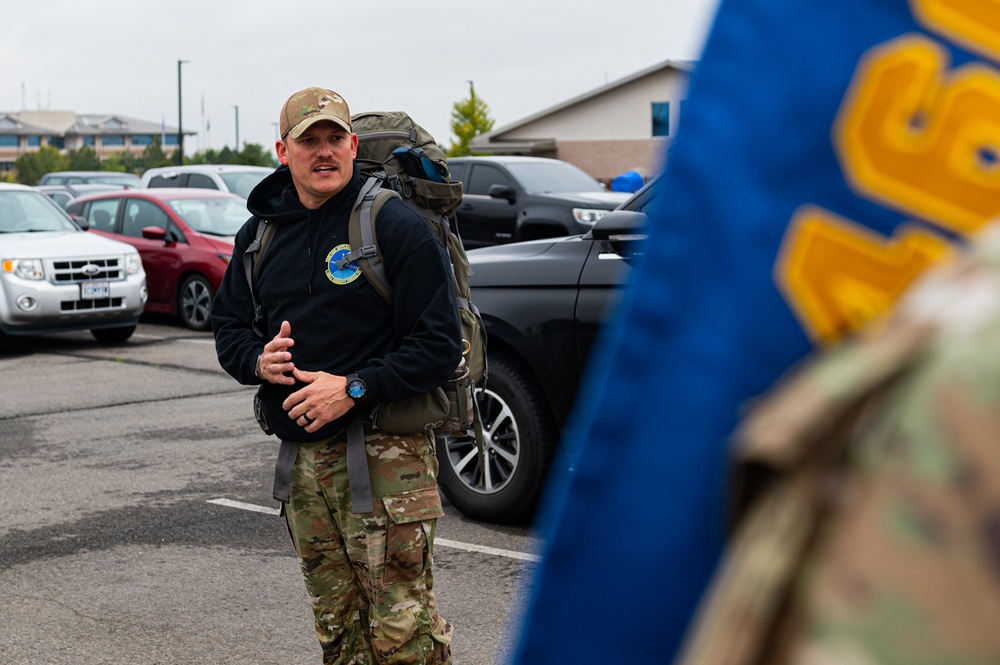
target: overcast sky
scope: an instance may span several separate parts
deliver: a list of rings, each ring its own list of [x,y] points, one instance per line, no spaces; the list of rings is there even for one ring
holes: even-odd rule
[[[200,132],[185,141],[185,152],[235,145],[237,106],[240,141],[273,146],[279,109],[290,93],[312,85],[329,87],[345,96],[353,112],[368,110],[405,110],[447,147],[452,138],[449,126],[452,104],[468,96],[470,79],[500,128],[668,59],[698,59],[718,0],[502,0],[498,2],[397,0],[370,1],[176,0],[157,2],[146,0],[0,0],[5,30],[0,46],[0,112],[38,109],[117,114],[174,126],[178,123],[178,60],[189,61],[181,67],[183,128]]]

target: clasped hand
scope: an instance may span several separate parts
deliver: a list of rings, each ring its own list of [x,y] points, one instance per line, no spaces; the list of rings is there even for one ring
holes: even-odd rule
[[[278,385],[295,385],[297,380],[308,385],[288,396],[282,405],[291,419],[304,428],[305,432],[313,432],[343,415],[354,405],[354,400],[346,394],[346,378],[326,372],[310,372],[295,367],[290,349],[294,344],[291,334],[291,327],[289,321],[283,321],[278,334],[266,344],[260,358],[258,371],[262,379]]]

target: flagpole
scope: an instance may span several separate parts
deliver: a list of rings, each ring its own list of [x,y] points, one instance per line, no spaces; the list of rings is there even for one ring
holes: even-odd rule
[[[178,84],[178,147],[177,151],[178,165],[183,165],[184,151],[184,138],[182,120],[182,88],[181,83],[182,79],[181,75],[182,65],[189,61],[177,60]]]

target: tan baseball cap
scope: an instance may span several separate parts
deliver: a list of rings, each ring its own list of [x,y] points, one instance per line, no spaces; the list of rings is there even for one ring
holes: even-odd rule
[[[350,112],[347,103],[338,93],[323,88],[311,87],[291,95],[282,108],[280,115],[280,133],[282,140],[288,135],[297,139],[309,126],[321,121],[332,121],[348,132],[352,132]]]

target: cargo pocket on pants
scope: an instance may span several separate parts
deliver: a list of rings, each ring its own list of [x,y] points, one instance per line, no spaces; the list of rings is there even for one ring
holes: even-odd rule
[[[428,537],[432,530],[432,521],[444,516],[439,494],[436,487],[430,487],[382,497],[389,521],[387,527],[384,576],[386,584],[396,584],[416,581],[423,575],[429,550]]]

